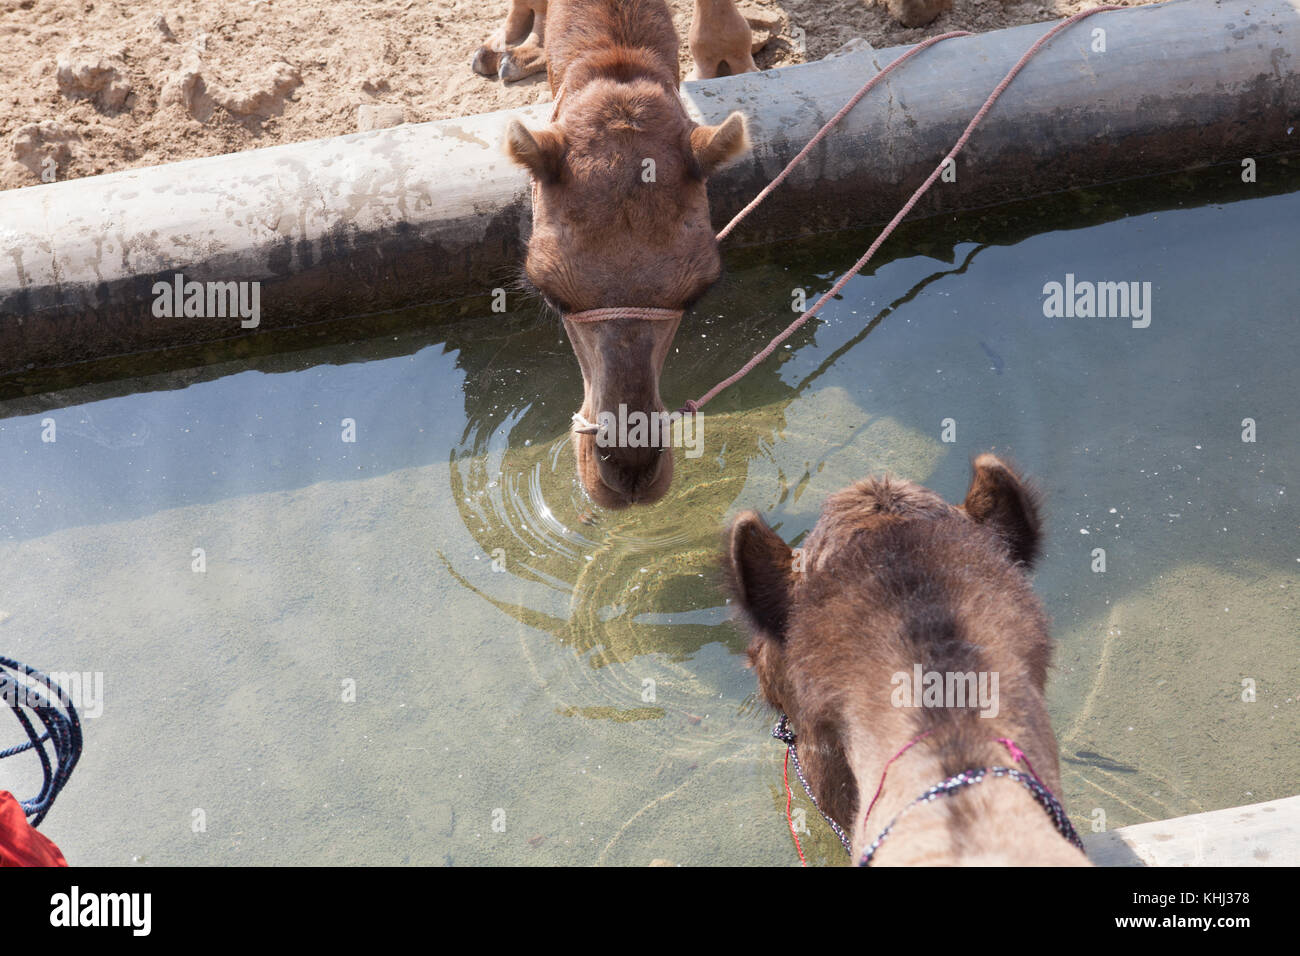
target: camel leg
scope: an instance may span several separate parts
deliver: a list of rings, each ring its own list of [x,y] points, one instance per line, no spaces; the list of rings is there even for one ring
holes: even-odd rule
[[[543,1],[536,10],[531,33],[523,42],[512,48],[502,57],[498,72],[502,82],[512,82],[547,69],[546,53],[543,47],[544,40],[546,5]]]
[[[689,38],[689,44],[695,65],[690,79],[704,79],[757,71],[752,55],[752,37],[749,24],[736,8],[733,0],[696,0]]]
[[[505,22],[484,43],[476,53],[472,65],[475,72],[488,77],[498,75],[503,56],[513,47],[531,40],[534,33],[540,33],[535,27],[535,22],[544,17],[546,9],[546,0],[510,0],[510,6]]]

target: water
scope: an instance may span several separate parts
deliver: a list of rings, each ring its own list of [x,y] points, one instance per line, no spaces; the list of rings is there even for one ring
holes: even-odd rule
[[[1035,584],[1054,618],[1057,666],[1048,693],[1062,752],[1064,799],[1081,831],[1290,796],[1297,792],[1297,517],[1294,323],[1300,310],[1300,191],[1244,199],[1169,180],[1157,199],[1147,184],[910,225],[884,248],[880,262],[766,364],[707,408],[703,456],[678,460],[674,489],[657,507],[614,513],[592,507],[577,488],[565,430],[582,392],[576,364],[557,324],[526,305],[392,336],[0,403],[0,652],[45,669],[103,673],[102,715],[86,720],[86,755],[43,828],[76,863],[792,864],[778,746],[717,586],[716,551],[727,515],[756,507],[793,543],[811,528],[825,494],[869,473],[889,470],[961,499],[971,454],[991,449],[1014,458],[1045,491],[1049,541]],[[728,253],[729,274],[683,325],[663,383],[669,405],[704,392],[792,319],[792,289],[824,290],[871,240],[867,233]],[[1118,319],[1045,319],[1043,283],[1080,279],[1151,282],[1154,305],[1149,329]],[[839,863],[843,854],[799,793],[812,827],[811,859]],[[0,763],[0,786],[30,793],[34,769],[17,758]],[[1242,442],[1243,418],[1256,420],[1257,441]],[[1106,549],[1106,573],[1090,570],[1096,547]],[[940,441],[943,419],[955,420],[956,441]],[[41,442],[45,418],[54,419],[57,442]],[[355,420],[356,442],[343,442],[344,419]]]

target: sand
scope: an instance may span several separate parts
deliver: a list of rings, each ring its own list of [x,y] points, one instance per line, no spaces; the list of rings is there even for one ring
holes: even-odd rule
[[[477,47],[500,24],[507,2],[342,0],[328,3],[293,3],[277,0],[180,0],[165,6],[82,0],[0,0],[0,190],[354,132],[367,106],[365,122],[377,125],[428,121],[519,106],[550,98],[544,74],[510,85],[475,75],[468,66]],[[741,6],[779,18],[781,26],[755,60],[764,69],[819,59],[859,36],[877,47],[909,43],[953,28],[980,31],[1054,19],[1094,4],[1077,0],[1001,3],[996,0],[955,0],[954,8],[925,29],[905,29],[891,22],[882,5],[861,0],[747,0]],[[682,38],[690,28],[690,0],[669,0]],[[683,40],[683,75],[691,67]]]

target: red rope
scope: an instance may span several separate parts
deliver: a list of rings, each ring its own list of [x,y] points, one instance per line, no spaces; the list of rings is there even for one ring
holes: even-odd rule
[[[947,163],[954,159],[997,100],[1033,56],[1058,33],[1080,20],[1100,12],[1123,9],[1113,5],[1102,5],[1073,15],[1050,29],[1027,50],[992,92],[967,126],[955,145],[888,224],[860,259],[810,308],[802,314],[738,371],[715,386],[698,399],[687,401],[682,411],[695,412],[722,391],[742,378],[764,360],[843,289],[846,284],[862,270],[889,236],[940,176]],[[869,81],[817,134],[774,181],[767,187],[717,235],[720,240],[786,177],[794,165],[804,158],[812,147],[890,70],[933,43],[964,34],[959,31],[936,36],[920,44],[896,60]]]
[[[789,757],[789,750],[787,746],[783,772],[783,777],[787,798],[787,822],[794,841],[801,865],[806,868],[807,864],[793,820],[792,813],[792,801],[793,797],[788,777]]]

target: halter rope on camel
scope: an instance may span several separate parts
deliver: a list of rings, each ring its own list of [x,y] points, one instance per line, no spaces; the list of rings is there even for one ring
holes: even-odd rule
[[[905,806],[881,831],[872,844],[863,851],[858,861],[859,866],[869,866],[880,847],[901,817],[919,804],[931,802],[941,796],[953,795],[990,777],[1004,777],[1012,779],[1024,786],[1048,815],[1058,833],[1075,847],[1086,854],[1083,844],[1060,802],[1038,776],[1027,756],[1011,738],[999,737],[994,741],[1005,746],[1014,764],[1024,763],[1028,770],[1028,775],[1015,768],[996,766],[970,769],[954,775],[931,787]],[[788,717],[782,714],[772,732],[772,736],[788,745],[785,760],[787,768],[783,775],[787,799],[786,811],[787,821],[802,866],[808,866],[792,816],[793,795],[788,776],[788,767],[792,759],[797,776],[808,797],[824,820],[840,840],[847,854],[853,854],[850,835],[822,809],[804,774],[798,757],[796,736],[790,728]],[[881,795],[890,767],[915,745],[930,736],[934,731],[926,731],[911,740],[896,752],[884,765],[877,788],[863,817],[864,826]]]

